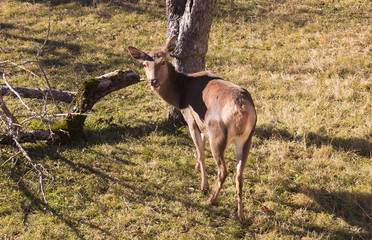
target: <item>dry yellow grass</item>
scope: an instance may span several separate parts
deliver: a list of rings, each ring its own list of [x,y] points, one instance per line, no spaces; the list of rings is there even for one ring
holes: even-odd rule
[[[8,164],[0,170],[0,238],[9,239],[51,238],[120,239],[372,239],[372,161],[371,157],[372,121],[371,85],[372,81],[372,43],[371,2],[366,0],[331,1],[311,0],[242,1],[234,0],[235,7],[230,7],[230,1],[220,1],[212,29],[206,69],[214,71],[228,80],[247,88],[251,92],[258,111],[258,125],[245,173],[244,198],[247,221],[240,223],[236,220],[234,174],[234,152],[231,147],[226,153],[229,172],[217,206],[207,206],[207,198],[198,191],[200,176],[192,170],[195,163],[193,145],[186,128],[176,129],[166,124],[167,106],[147,89],[146,83],[141,83],[113,94],[95,106],[95,110],[87,120],[86,139],[67,146],[48,146],[41,143],[28,145],[27,149],[35,160],[45,165],[56,179],[45,189],[50,203],[59,215],[53,216],[46,212],[43,205],[36,199],[26,226],[21,224],[23,214],[22,207],[34,199],[35,177],[31,173],[21,178],[28,169],[19,165],[13,168]],[[77,1],[52,6],[50,39],[41,58],[53,85],[63,89],[74,90],[87,78],[120,68],[129,68],[143,75],[142,67],[131,59],[125,48],[130,44],[146,50],[158,49],[164,44],[166,29],[165,5],[163,1],[141,1],[104,2],[95,6],[84,6]],[[18,62],[35,57],[35,45],[41,45],[46,33],[48,18],[48,7],[41,1],[5,1],[0,6],[0,61],[8,59]],[[12,83],[19,86],[34,85],[27,74],[21,71],[12,71]],[[208,150],[207,170],[211,182],[217,170]],[[103,121],[112,115],[114,126]],[[0,164],[5,160],[3,155]]]

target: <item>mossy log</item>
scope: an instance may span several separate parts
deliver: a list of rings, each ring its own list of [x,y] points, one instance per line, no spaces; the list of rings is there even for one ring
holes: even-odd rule
[[[75,102],[75,106],[72,113],[67,116],[64,120],[52,127],[52,131],[48,130],[38,130],[27,132],[19,132],[19,142],[34,142],[40,140],[45,140],[53,144],[61,144],[79,138],[84,135],[83,131],[85,120],[89,111],[93,108],[94,104],[104,97],[112,92],[116,91],[141,81],[139,75],[131,71],[116,70],[116,71],[94,78],[85,81],[73,98]],[[12,144],[12,140],[8,137],[6,133],[2,134],[0,132],[0,144]],[[72,96],[71,92],[68,93]]]
[[[79,90],[76,96],[73,114],[70,115],[64,120],[52,128],[53,133],[57,134],[58,138],[53,139],[52,143],[62,143],[72,139],[76,139],[84,135],[83,130],[84,125],[87,114],[92,108],[96,102],[97,102],[102,98],[110,93],[139,82],[140,80],[139,75],[131,71],[116,70],[116,71],[106,74],[96,78],[92,78],[84,82],[82,86]]]

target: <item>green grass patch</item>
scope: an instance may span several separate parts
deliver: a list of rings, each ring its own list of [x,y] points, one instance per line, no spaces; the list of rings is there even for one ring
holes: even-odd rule
[[[234,6],[227,0],[219,2],[210,37],[206,68],[251,91],[258,113],[257,130],[244,174],[245,178],[243,196],[247,220],[242,223],[236,220],[235,152],[232,147],[227,150],[226,157],[229,174],[222,189],[217,207],[206,205],[207,196],[200,193],[200,175],[194,171],[195,160],[193,144],[186,127],[176,128],[166,123],[168,106],[149,91],[145,81],[111,94],[96,104],[86,121],[85,138],[64,146],[50,146],[43,143],[27,144],[26,149],[34,160],[44,165],[55,179],[45,183],[46,196],[56,215],[49,214],[37,195],[37,176],[22,164],[6,164],[0,172],[0,239],[276,239],[372,239],[372,165],[371,152],[372,126],[371,87],[372,79],[371,46],[372,33],[371,14],[372,4],[368,1],[324,1],[318,0],[296,1],[252,1],[234,0]],[[164,46],[167,26],[164,1],[96,1],[97,5],[90,5],[83,1],[62,1],[51,6],[51,25],[49,39],[40,58],[54,88],[76,91],[85,80],[118,69],[130,69],[144,76],[141,65],[131,59],[126,48],[130,45],[146,50],[153,50]],[[42,46],[48,27],[48,5],[42,1],[3,1],[0,7],[0,61],[9,60],[19,62],[35,58],[36,46]],[[31,81],[27,71],[13,70],[10,80],[14,86],[38,86],[41,82]],[[210,185],[214,182],[217,170],[210,152],[207,147],[207,169]],[[22,224],[23,208],[34,201],[26,224]],[[0,165],[9,157],[2,148]],[[42,126],[32,122],[28,128],[33,129]]]

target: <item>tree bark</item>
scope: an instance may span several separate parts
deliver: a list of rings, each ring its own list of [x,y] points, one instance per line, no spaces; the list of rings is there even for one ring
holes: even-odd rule
[[[176,70],[183,73],[191,73],[205,70],[205,56],[208,50],[208,41],[214,12],[217,5],[217,0],[166,0],[168,28],[167,31],[167,37],[168,41],[172,36],[177,36],[177,44],[176,48],[172,54],[173,60],[173,64]],[[172,106],[169,112],[169,120],[175,124],[181,122],[185,123],[184,119],[179,111]]]
[[[185,73],[191,73],[201,71],[205,69],[205,56],[208,50],[208,41],[214,12],[217,4],[217,0],[167,0],[167,18],[168,22],[167,39],[169,39],[175,35],[178,37],[177,45],[175,50],[172,55],[173,59],[173,63],[177,71]]]
[[[58,136],[60,135],[55,134],[49,130],[39,129],[41,130],[37,130],[25,132],[20,132],[18,136],[19,138],[19,143],[31,142],[42,141],[42,140],[52,142],[57,142],[61,140],[62,139]],[[0,144],[6,145],[13,144],[13,138],[9,135],[5,133],[0,133]]]
[[[49,89],[24,88],[16,87],[17,88],[12,88],[23,98],[30,98],[43,99],[52,100],[52,98],[51,91],[53,94],[54,100],[59,101],[60,101],[67,103],[72,103],[74,100],[76,94],[77,93],[73,92],[58,90],[53,90],[49,91]],[[0,86],[0,91],[2,95],[12,94],[9,88],[5,86]]]

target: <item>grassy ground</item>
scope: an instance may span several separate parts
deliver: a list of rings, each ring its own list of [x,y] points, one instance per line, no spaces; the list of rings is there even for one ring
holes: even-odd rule
[[[36,177],[20,164],[12,169],[9,163],[0,170],[0,239],[147,239],[372,239],[372,161],[371,157],[372,119],[371,87],[372,83],[372,3],[367,0],[322,1],[318,0],[234,1],[235,7],[230,7],[230,1],[221,0],[211,32],[207,68],[229,80],[246,88],[251,92],[258,112],[258,123],[252,149],[245,172],[244,201],[247,220],[241,223],[236,220],[236,210],[234,148],[229,148],[226,154],[229,175],[221,192],[218,206],[208,206],[204,195],[199,192],[200,176],[194,170],[194,148],[186,127],[177,129],[166,124],[167,106],[148,90],[146,83],[140,83],[112,94],[96,105],[95,110],[87,119],[86,139],[63,146],[51,146],[41,143],[25,145],[34,160],[43,164],[54,177],[54,181],[46,181],[46,196],[57,215],[50,215],[36,196]],[[132,1],[91,6],[73,0],[51,6],[51,31],[41,61],[54,87],[69,90],[76,90],[85,79],[121,68],[144,74],[140,64],[131,59],[126,49],[129,44],[145,50],[157,49],[164,45],[166,29],[165,5],[163,1]],[[48,5],[39,1],[8,1],[0,3],[0,61],[9,60],[19,62],[36,57],[35,47],[43,43],[48,27]],[[13,71],[11,81],[16,86],[32,86],[28,75],[21,71]],[[211,184],[216,174],[216,167],[208,148],[207,153],[207,169]],[[23,209],[32,199],[33,207],[26,224],[22,224]],[[106,120],[113,116],[112,123]]]

